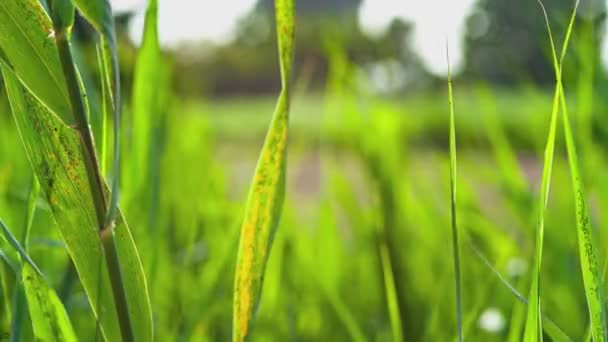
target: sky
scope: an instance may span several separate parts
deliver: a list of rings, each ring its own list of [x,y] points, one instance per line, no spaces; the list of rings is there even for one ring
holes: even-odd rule
[[[469,13],[474,0],[400,0],[364,0],[359,12],[359,19],[362,29],[370,35],[381,34],[395,17],[399,17],[415,24],[413,35],[414,48],[430,71],[437,74],[445,74],[447,67],[445,48],[447,39],[449,43],[451,64],[457,70],[462,61],[462,37],[464,26],[464,20]],[[162,45],[169,47],[185,42],[194,42],[203,40],[221,43],[231,39],[239,19],[251,11],[257,0],[231,0],[215,1],[193,0],[159,0],[159,34]],[[132,22],[131,35],[134,41],[138,41],[143,28],[143,14],[146,0],[111,0],[115,11],[134,10],[138,13]]]
[[[371,35],[382,34],[394,18],[402,18],[414,24],[413,39],[414,50],[419,56],[428,70],[436,75],[445,75],[447,71],[446,50],[446,41],[449,45],[450,63],[456,73],[463,62],[463,40],[466,18],[471,12],[475,0],[364,0],[359,12],[359,20],[362,30]],[[159,0],[159,33],[162,46],[174,47],[183,42],[195,42],[203,40],[219,43],[229,41],[235,32],[238,20],[250,12],[256,4],[257,0],[222,0],[218,1],[202,0]],[[138,13],[132,22],[131,37],[135,42],[139,41],[142,32],[146,0],[111,0],[115,11],[134,10]],[[608,47],[603,53],[604,61],[608,63]],[[605,49],[608,44],[604,44]]]

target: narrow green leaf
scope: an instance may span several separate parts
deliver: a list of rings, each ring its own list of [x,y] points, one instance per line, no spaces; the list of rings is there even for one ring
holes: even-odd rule
[[[404,340],[403,335],[403,329],[395,280],[388,244],[384,241],[379,243],[379,250],[383,274],[385,291],[386,291],[386,299],[389,312],[389,316],[391,323],[391,328],[393,336],[393,341],[398,342]]]
[[[25,0],[21,1],[0,1],[0,59],[4,60],[23,83],[37,98],[67,123],[71,125],[73,121],[66,83],[58,56],[58,51],[53,39],[54,31],[52,22],[38,0]]]
[[[20,341],[23,322],[27,319],[28,311],[25,309],[27,304],[26,302],[25,293],[21,279],[18,279],[16,283],[18,283],[13,294],[13,309],[11,335],[11,341]],[[28,198],[25,225],[21,242],[24,252],[29,251],[29,240],[30,232],[36,210],[36,201],[38,197],[39,189],[39,185],[35,176],[32,176],[32,183]]]
[[[575,207],[581,269],[591,324],[590,330],[594,341],[608,341],[608,332],[606,326],[606,315],[603,300],[603,287],[598,265],[597,249],[594,242],[592,228],[589,221],[589,210],[586,203],[585,195],[577,154],[576,145],[570,123],[561,75],[565,50],[562,50],[559,62],[555,47],[552,41],[551,48],[554,70],[557,82],[563,119],[564,131],[575,201]],[[570,37],[576,16],[579,1],[577,1],[567,30],[566,41]],[[546,12],[544,12],[550,39],[553,40]]]
[[[536,231],[536,251],[529,298],[531,302],[528,308],[524,338],[525,342],[532,341],[542,340],[542,323],[539,318],[541,309],[540,296],[540,278],[543,242],[544,230],[544,220],[548,199],[554,154],[557,120],[557,116],[559,109],[559,101],[561,90],[559,85],[561,84],[561,67],[556,74],[557,82],[553,100],[553,106],[549,131],[545,152],[541,185],[541,190],[539,198],[539,219]],[[566,36],[562,49],[562,56],[564,56],[567,49],[574,18],[578,4],[577,2]],[[554,43],[549,25],[548,18],[542,2],[538,0],[543,12],[549,33],[551,48],[555,52]]]
[[[21,276],[21,280],[23,284],[23,289],[28,302],[28,306],[34,335],[37,341],[76,341],[75,335],[65,309],[55,293],[47,284],[38,268],[1,219],[0,220],[0,227],[4,236],[18,253],[22,259]],[[18,340],[18,336],[21,329],[19,317],[14,317],[13,322],[11,340]],[[15,295],[15,304],[19,304],[21,287],[19,286]],[[14,315],[19,316],[25,313],[15,312]]]
[[[130,168],[137,173],[130,178],[129,182],[138,182],[139,184],[132,185],[136,190],[148,184],[146,177],[142,177],[140,170],[148,167],[150,151],[152,131],[160,115],[160,103],[162,96],[161,92],[162,72],[160,48],[158,34],[157,14],[158,9],[157,0],[150,0],[147,8],[144,29],[142,44],[138,52],[137,60],[135,64],[135,70],[133,90],[133,110],[132,133],[133,137],[132,156],[131,161],[135,164]]]
[[[449,139],[450,161],[450,198],[451,218],[452,238],[453,256],[455,276],[456,314],[457,318],[458,340],[461,342],[463,341],[462,316],[462,298],[460,260],[460,256],[459,235],[457,223],[456,208],[456,190],[457,170],[456,147],[455,113],[454,111],[452,81],[449,57],[449,50],[446,43],[446,55],[448,67],[448,92],[450,112],[450,126]]]
[[[0,229],[2,232],[4,237],[9,243],[14,250],[18,253],[20,258],[26,263],[30,264],[38,273],[41,273],[39,269],[35,265],[33,261],[32,261],[27,253],[22,247],[18,241],[10,231],[3,221],[0,218]]]
[[[284,197],[285,185],[286,161],[291,67],[293,58],[294,32],[295,25],[293,0],[275,0],[275,6],[282,88],[272,120],[256,169],[248,200],[241,232],[235,279],[233,311],[233,341],[244,341],[250,334],[254,313],[260,298],[265,268],[271,246],[272,237],[279,221]]]
[[[12,312],[10,334],[9,342],[18,342],[22,340],[22,336],[24,332],[25,322],[27,313],[26,306],[27,305],[25,296],[25,292],[20,280],[19,279],[13,291]]]
[[[36,173],[68,251],[73,261],[94,313],[99,321],[103,336],[109,341],[119,341],[121,337],[119,325],[107,268],[100,240],[95,208],[87,179],[87,171],[85,167],[83,151],[77,131],[66,125],[35,98],[28,90],[24,88],[8,68],[2,66],[12,111],[30,162]],[[152,341],[152,320],[147,288],[140,259],[128,228],[119,210],[116,222],[114,242],[116,246],[128,305],[129,316],[133,322],[134,339],[138,341]],[[109,191],[104,185],[107,196]]]

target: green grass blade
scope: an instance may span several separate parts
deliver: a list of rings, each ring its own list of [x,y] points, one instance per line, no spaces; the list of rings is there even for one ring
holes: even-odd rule
[[[589,218],[589,209],[586,203],[584,188],[580,171],[575,142],[570,124],[565,98],[562,87],[561,96],[561,104],[564,123],[564,129],[567,149],[575,200],[575,207],[581,269],[589,313],[591,321],[591,329],[594,341],[604,341],[608,340],[608,332],[606,328],[606,313],[605,311],[602,278],[599,273],[597,248],[594,241],[592,229]]]
[[[535,252],[533,268],[532,281],[529,294],[530,302],[528,306],[524,337],[524,341],[529,342],[542,340],[542,323],[539,318],[541,309],[540,296],[540,277],[542,254],[544,231],[544,221],[548,199],[553,164],[555,144],[558,105],[557,104],[559,94],[557,90],[554,97],[548,137],[544,155],[543,168],[541,183],[541,190],[539,196],[539,215],[536,230],[536,237]]]
[[[41,273],[27,253],[23,248],[17,239],[10,231],[4,222],[0,218],[0,229],[2,232],[4,237],[9,243],[13,249],[17,252],[19,256],[24,262],[29,264],[39,273]]]
[[[295,17],[293,0],[275,0],[276,23],[279,51],[282,88],[272,120],[256,169],[249,195],[242,228],[236,267],[233,310],[233,341],[243,341],[250,335],[253,316],[260,298],[265,268],[270,250],[273,234],[280,218],[285,189],[288,125],[291,69],[293,56]]]
[[[34,334],[37,341],[76,341],[76,337],[64,307],[52,288],[48,286],[39,269],[1,219],[0,222],[0,228],[5,238],[18,253],[23,261],[21,269],[21,278],[25,295],[27,299],[30,317]],[[12,329],[22,329],[17,321],[19,317],[14,317],[15,324]],[[16,293],[16,302],[19,302],[19,293]],[[11,339],[16,336],[12,334]],[[19,287],[16,291],[21,291]]]
[[[452,238],[453,256],[455,276],[456,306],[456,310],[458,334],[458,341],[463,342],[462,315],[462,303],[461,274],[459,235],[457,224],[456,207],[456,185],[457,175],[456,142],[455,115],[453,101],[452,79],[449,58],[449,50],[446,42],[446,55],[448,67],[448,93],[450,112],[450,126],[449,139],[450,161],[450,198],[451,218]]]
[[[158,32],[158,7],[157,0],[150,0],[147,9],[142,44],[139,50],[135,67],[133,90],[133,107],[132,126],[133,143],[130,161],[134,165],[130,168],[137,173],[130,177],[128,181],[139,183],[129,185],[137,191],[142,187],[148,185],[147,177],[142,177],[140,170],[149,166],[150,148],[153,128],[159,119],[160,102],[162,97],[161,91],[162,73],[161,56]],[[151,88],[151,84],[156,85]]]
[[[25,309],[26,305],[25,292],[23,288],[22,282],[20,282],[15,289],[13,299],[13,312],[11,328],[11,341],[21,341],[21,330],[23,322],[25,321],[28,314],[27,310]],[[39,184],[35,176],[33,176],[31,187],[28,198],[25,225],[21,242],[24,252],[28,253],[29,247],[30,233],[36,209],[36,202],[39,192]]]
[[[403,334],[403,330],[401,317],[394,274],[390,256],[389,247],[385,241],[381,241],[379,244],[379,251],[383,273],[385,292],[386,290],[386,300],[389,312],[389,317],[391,324],[391,328],[393,336],[393,341],[397,342],[400,341],[404,341]]]
[[[24,0],[22,1],[0,1],[0,59],[4,60],[28,89],[42,102],[65,121],[71,123],[71,108],[65,79],[62,71],[57,49],[53,42],[53,24],[38,0]]]
[[[539,317],[541,308],[540,303],[540,278],[544,229],[544,220],[548,198],[555,146],[555,142],[557,121],[557,115],[559,111],[559,101],[561,90],[559,86],[561,83],[561,69],[556,74],[558,87],[557,85],[554,95],[549,133],[545,150],[541,187],[539,209],[539,219],[536,231],[536,251],[529,298],[531,302],[528,308],[524,338],[525,341],[533,341],[542,340],[542,323]],[[542,2],[539,0],[549,31],[551,49],[555,51],[554,41],[549,27],[548,18]],[[567,49],[572,27],[573,20],[571,20],[562,50],[562,56],[564,56]]]
[[[606,315],[603,300],[603,286],[598,265],[597,249],[594,242],[592,229],[589,219],[589,210],[586,203],[584,188],[577,155],[576,145],[572,131],[561,77],[563,61],[566,49],[562,50],[559,61],[555,47],[552,41],[551,48],[554,68],[562,113],[567,152],[575,201],[575,207],[581,269],[591,324],[591,334],[594,341],[608,341],[608,332],[606,326]],[[566,36],[566,45],[572,31],[579,2],[577,0],[568,28]],[[550,39],[553,40],[546,12],[544,12]]]

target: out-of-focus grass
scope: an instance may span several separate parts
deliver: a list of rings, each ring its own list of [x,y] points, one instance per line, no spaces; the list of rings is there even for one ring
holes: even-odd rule
[[[545,124],[542,115],[551,101],[550,90],[538,90],[526,92],[503,89],[492,89],[494,109],[488,108],[483,98],[476,93],[474,85],[464,90],[456,91],[454,97],[459,100],[461,113],[456,119],[463,136],[461,144],[463,148],[472,147],[485,149],[489,146],[486,130],[480,125],[480,121],[491,110],[495,110],[500,124],[506,133],[508,140],[518,148],[530,151],[540,148],[543,143],[537,133]],[[190,115],[201,115],[206,116],[209,126],[219,140],[232,141],[259,139],[263,137],[267,128],[267,123],[261,113],[273,110],[275,98],[262,96],[244,97],[212,99],[205,101],[189,101],[179,105],[179,110]],[[422,147],[432,145],[446,147],[447,139],[445,132],[448,128],[448,124],[445,120],[445,106],[437,99],[442,99],[445,94],[438,92],[429,92],[399,99],[395,98],[386,98],[381,101],[381,107],[403,117],[400,123],[408,133],[405,139]],[[296,140],[312,142],[332,138],[319,136],[325,110],[323,95],[318,93],[295,94],[292,105],[292,133]],[[342,127],[332,127],[333,131],[340,131]],[[358,105],[363,108],[369,105],[363,102]]]

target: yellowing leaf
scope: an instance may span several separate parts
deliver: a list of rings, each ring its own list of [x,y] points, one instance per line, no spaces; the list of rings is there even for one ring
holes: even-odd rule
[[[285,189],[286,157],[288,132],[289,90],[294,41],[294,0],[275,0],[276,24],[278,40],[282,88],[269,130],[259,159],[250,191],[241,232],[235,279],[233,314],[233,341],[243,341],[250,335],[253,316],[260,299],[265,269],[274,233],[280,218]]]

